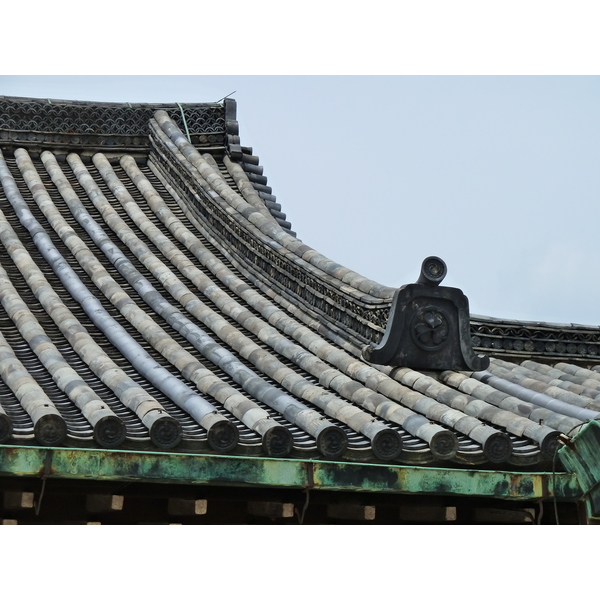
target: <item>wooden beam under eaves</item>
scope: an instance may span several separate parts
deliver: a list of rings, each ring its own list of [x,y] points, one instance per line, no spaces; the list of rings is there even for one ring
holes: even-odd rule
[[[417,505],[413,506],[409,505],[400,507],[399,512],[400,521],[428,523],[434,523],[453,522],[457,520],[457,510],[455,506],[439,506]]]
[[[477,507],[474,512],[473,521],[475,523],[502,524],[535,524],[535,509],[531,508],[512,509],[480,507]]]
[[[294,504],[292,503],[273,502],[261,501],[251,501],[247,503],[247,510],[250,515],[275,519],[278,518],[290,518],[294,516]]]
[[[168,514],[174,516],[195,516],[207,514],[208,503],[206,499],[174,498],[169,498],[168,503]]]
[[[371,506],[343,504],[329,504],[327,508],[327,514],[329,518],[339,520],[367,521],[371,521],[375,520],[376,512],[375,506]]]
[[[17,510],[30,509],[34,508],[34,495],[32,492],[14,491],[4,491],[3,506],[5,510]]]
[[[124,497],[119,495],[101,494],[88,494],[86,500],[86,511],[93,513],[98,513],[118,511],[123,510],[124,501]]]

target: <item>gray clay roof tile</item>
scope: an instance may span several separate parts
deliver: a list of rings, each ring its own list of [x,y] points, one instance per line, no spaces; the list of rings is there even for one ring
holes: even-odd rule
[[[0,416],[19,413],[25,421],[11,433],[43,445],[81,443],[82,436],[89,445],[269,454],[273,456],[302,455],[425,464],[450,463],[534,465],[547,460],[557,434],[572,431],[600,409],[600,372],[566,362],[542,363],[525,353],[519,366],[485,327],[515,327],[514,322],[473,316],[482,340],[491,334],[499,351],[486,373],[430,372],[369,364],[360,357],[363,344],[383,334],[394,290],[372,281],[318,253],[295,236],[251,149],[235,150],[222,134],[192,131],[192,144],[175,122],[172,111],[160,109],[147,117],[147,135],[135,146],[92,155],[85,147],[66,148],[64,135],[58,148],[47,142],[42,153],[21,141],[3,145],[0,157],[0,239],[4,256],[0,276],[1,369]],[[92,428],[109,415],[122,433],[110,439]],[[65,435],[55,441],[34,425],[45,419]],[[229,428],[221,447],[207,433],[224,424]],[[550,333],[557,331],[557,324],[531,323],[521,325]],[[43,375],[53,385],[52,400],[36,381]],[[218,120],[220,105],[207,105]],[[229,132],[230,143],[239,144],[236,132]]]

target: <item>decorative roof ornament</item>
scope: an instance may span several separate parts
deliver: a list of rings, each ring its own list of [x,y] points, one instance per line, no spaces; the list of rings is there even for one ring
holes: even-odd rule
[[[460,289],[440,286],[447,272],[446,263],[441,259],[432,255],[423,261],[420,276],[416,283],[404,285],[395,292],[385,332],[378,346],[369,345],[364,347],[362,353],[363,359],[374,364],[429,370],[460,370],[481,371],[489,367],[489,359],[485,354],[474,354],[470,337],[470,318],[468,300]]]

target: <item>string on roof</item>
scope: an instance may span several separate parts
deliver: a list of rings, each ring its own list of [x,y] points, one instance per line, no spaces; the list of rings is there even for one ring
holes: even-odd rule
[[[231,92],[217,101],[216,103],[219,103],[225,99],[233,95],[233,94],[237,92],[235,90]]]
[[[178,102],[176,103],[179,107],[181,112],[182,118],[186,133],[189,143],[191,143],[191,139],[187,125],[184,112],[182,105]]]

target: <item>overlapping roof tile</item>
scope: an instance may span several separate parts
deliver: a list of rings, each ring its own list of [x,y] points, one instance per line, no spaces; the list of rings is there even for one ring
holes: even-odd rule
[[[12,115],[1,122],[0,189],[0,443],[170,449],[273,456],[300,456],[407,464],[536,465],[552,459],[560,432],[571,434],[600,413],[600,372],[567,362],[546,363],[532,353],[516,363],[493,357],[487,372],[419,371],[368,364],[361,357],[362,346],[382,336],[394,291],[359,275],[319,254],[295,237],[250,148],[243,149],[223,125],[225,106],[206,105],[216,121],[201,119],[202,105],[193,105],[197,115],[189,140],[175,121],[177,110],[155,106],[150,115],[143,106],[148,130],[127,132],[137,140],[119,144],[111,130],[86,144],[73,143],[74,130],[25,136]],[[52,118],[70,120],[77,105]],[[16,100],[3,100],[0,109],[14,111]],[[87,119],[94,112],[81,103]],[[112,120],[107,106],[102,119]]]

